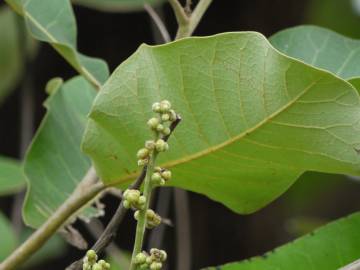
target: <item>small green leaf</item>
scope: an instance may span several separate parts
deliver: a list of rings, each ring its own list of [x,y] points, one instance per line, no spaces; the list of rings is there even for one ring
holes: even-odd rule
[[[11,254],[11,253],[16,247],[18,243],[14,232],[12,228],[11,224],[5,215],[3,215],[0,211],[0,234],[1,238],[0,251],[0,262],[4,260],[7,256]]]
[[[351,39],[326,29],[315,26],[299,26],[281,31],[272,36],[270,40],[273,46],[285,54],[292,57],[296,58],[316,67],[324,69],[329,71],[344,79],[347,79],[360,76],[360,68],[359,64],[360,58],[360,40]]]
[[[151,135],[145,123],[152,116],[151,103],[164,99],[170,100],[175,110],[182,115],[183,120],[170,140],[170,151],[160,156],[159,165],[173,170],[174,179],[169,184],[207,195],[240,213],[251,213],[266,205],[281,194],[304,172],[310,170],[331,173],[360,174],[360,157],[356,151],[360,146],[359,127],[360,111],[360,100],[357,92],[350,84],[327,72],[317,69],[286,56],[274,49],[262,35],[252,32],[240,33],[227,33],[209,37],[183,39],[169,44],[154,47],[143,45],[126,61],[118,67],[106,83],[94,102],[83,143],[83,150],[91,157],[102,180],[109,185],[124,184],[134,179],[140,169],[136,165],[136,152]]]
[[[20,52],[19,41],[19,33],[18,28],[16,22],[16,15],[10,10],[6,7],[2,7],[0,10],[0,105],[6,97],[11,91],[15,89],[17,83],[22,72],[22,61]]]
[[[77,52],[77,45],[76,41],[77,35],[77,28],[75,18],[71,4],[69,0],[49,0],[45,1],[41,0],[22,0],[22,13],[26,21],[29,30],[34,38],[51,44],[76,70],[93,84],[98,87],[108,78],[108,68],[105,62],[99,59],[88,57]],[[18,6],[19,2],[12,0],[7,0],[7,3],[12,6]]]
[[[25,174],[28,180],[28,192],[23,212],[25,222],[32,227],[38,227],[67,199],[84,176],[90,167],[90,163],[88,159],[80,150],[80,144],[86,121],[86,116],[90,108],[96,91],[82,77],[77,77],[65,83],[53,93],[49,97],[45,102],[45,106],[48,110],[34,138],[26,156],[24,166]],[[87,214],[95,214],[89,208]]]
[[[75,0],[72,2],[88,7],[98,9],[103,11],[112,12],[124,12],[137,11],[143,9],[145,3],[146,4],[153,5],[157,5],[163,2],[165,2],[165,0]]]
[[[3,195],[15,193],[19,191],[23,188],[25,187],[26,183],[25,178],[22,171],[22,166],[20,162],[16,160],[8,158],[2,157],[0,157],[0,195]]]
[[[231,263],[221,266],[206,268],[209,270],[213,269],[230,270],[302,270],[306,269],[327,270],[336,270],[356,260],[360,257],[360,213],[356,213],[348,217],[340,219],[316,230],[315,232],[300,238],[260,257],[255,257],[245,261],[235,263]]]

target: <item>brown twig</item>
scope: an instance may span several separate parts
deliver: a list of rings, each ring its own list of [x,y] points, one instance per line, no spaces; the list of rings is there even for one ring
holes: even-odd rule
[[[108,246],[111,241],[115,238],[118,230],[119,225],[121,224],[124,217],[128,209],[124,208],[123,204],[122,199],[114,215],[111,220],[108,224],[103,232],[91,249],[98,253]],[[140,174],[134,183],[129,186],[129,189],[139,189],[144,180],[146,175],[146,171],[147,167],[144,166]],[[82,266],[83,260],[82,258],[69,265],[65,270],[80,270]],[[171,131],[169,135],[163,137],[163,140],[166,141],[168,140],[173,131],[181,121],[181,117],[177,114],[177,118],[170,126]]]

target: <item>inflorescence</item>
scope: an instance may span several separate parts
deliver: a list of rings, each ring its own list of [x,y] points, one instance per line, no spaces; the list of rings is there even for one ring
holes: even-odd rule
[[[141,166],[148,166],[151,158],[156,159],[154,158],[158,153],[167,151],[169,146],[165,138],[171,134],[171,123],[177,120],[177,115],[174,110],[171,109],[171,103],[165,99],[163,101],[154,103],[152,106],[152,111],[157,114],[157,116],[150,118],[147,123],[148,126],[154,134],[154,139],[146,141],[144,147],[137,151],[138,165]],[[124,199],[123,204],[126,209],[135,209],[134,217],[138,222],[140,218],[145,218],[145,225],[147,229],[151,229],[161,224],[162,220],[160,216],[156,212],[151,209],[147,209],[147,201],[149,198],[141,194],[139,190],[133,189],[128,189],[123,193]],[[144,251],[134,255],[132,263],[143,269],[160,270],[167,256],[165,251],[152,248],[149,254]],[[149,179],[150,191],[152,187],[165,185],[171,178],[171,171],[160,167],[154,167],[150,170],[151,174]]]
[[[109,270],[111,265],[104,260],[101,260],[97,261],[98,259],[98,257],[95,251],[93,250],[88,250],[85,257],[84,256],[83,265],[83,270]]]

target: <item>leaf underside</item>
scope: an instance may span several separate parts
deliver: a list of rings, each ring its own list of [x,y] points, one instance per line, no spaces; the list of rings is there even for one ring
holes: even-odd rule
[[[24,220],[29,225],[33,227],[38,227],[68,198],[75,188],[85,175],[90,166],[90,161],[80,150],[80,145],[81,139],[85,126],[87,113],[89,112],[96,91],[82,77],[77,77],[67,82],[57,89],[49,97],[46,101],[45,105],[47,112],[40,125],[25,158],[24,169],[28,182],[28,189],[23,211]],[[95,214],[94,210],[88,208],[82,215],[90,216]]]
[[[10,5],[24,16],[27,26],[30,32],[35,39],[49,43],[57,51],[80,73],[95,85],[100,86],[107,79],[109,72],[106,63],[102,60],[86,56],[78,52],[76,43],[77,29],[75,18],[70,1],[68,0],[48,0],[44,2],[43,0],[6,0],[9,5]]]
[[[282,52],[287,55],[303,61],[313,66],[327,70],[344,79],[348,79],[360,76],[360,67],[358,63],[360,62],[360,40],[351,39],[327,29],[315,26],[299,26],[281,31],[272,36],[269,40],[273,46]]]
[[[9,95],[11,91],[15,89],[18,80],[22,71],[19,43],[19,34],[16,22],[16,15],[10,10],[6,7],[2,7],[0,10],[0,105],[5,98]]]
[[[252,32],[222,34],[210,37],[184,39],[170,44],[152,47],[144,45],[126,61],[118,67],[106,83],[96,99],[91,112],[83,143],[83,150],[91,157],[100,176],[107,185],[123,184],[133,180],[139,170],[136,165],[135,153],[151,135],[146,126],[147,119],[152,116],[151,103],[167,98],[184,119],[170,140],[170,151],[162,155],[159,162],[163,167],[172,168],[174,177],[170,184],[182,188],[204,194],[240,213],[251,213],[264,206],[284,192],[304,171],[311,170],[323,172],[359,174],[359,156],[356,150],[360,145],[360,139],[357,133],[360,129],[359,122],[360,116],[359,97],[355,89],[348,83],[327,72],[317,69],[285,56],[274,49],[262,35]]]
[[[4,260],[6,257],[10,255],[17,245],[17,241],[15,233],[13,230],[10,222],[5,215],[1,212],[0,213],[0,231],[1,239],[0,258],[0,262]]]
[[[22,165],[17,160],[9,159],[11,158],[0,157],[0,195],[5,195],[17,192],[24,188],[26,184],[25,178],[22,171]]]
[[[245,261],[232,263],[221,266],[206,268],[209,270],[261,270],[286,270],[290,269],[295,270],[313,269],[320,270],[336,270],[356,260],[360,257],[360,234],[359,230],[360,222],[360,214],[357,213],[328,224],[312,233],[276,249],[260,257],[255,257]]]

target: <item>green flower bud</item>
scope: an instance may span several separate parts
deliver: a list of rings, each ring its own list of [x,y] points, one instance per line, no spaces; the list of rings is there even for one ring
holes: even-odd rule
[[[99,260],[98,263],[102,268],[102,270],[106,270],[107,265],[108,263],[104,260]]]
[[[170,117],[171,116],[167,113],[165,113],[161,115],[161,120],[165,122],[168,121],[169,121]]]
[[[160,111],[163,113],[169,112],[171,108],[171,103],[169,101],[165,100],[164,100],[160,102]]]
[[[135,220],[138,220],[140,212],[139,210],[138,210],[134,212],[134,216]]]
[[[155,167],[154,170],[156,172],[161,172],[162,170],[162,168],[160,167]]]
[[[151,150],[155,149],[155,141],[151,140],[147,140],[145,143],[145,148],[149,150]]]
[[[151,218],[155,217],[156,214],[152,209],[148,209],[146,212],[146,217],[149,219],[153,219]]]
[[[124,200],[123,203],[124,208],[129,209],[131,208],[131,204],[128,200]]]
[[[169,120],[172,122],[176,120],[177,118],[176,112],[174,110],[170,110],[169,113]]]
[[[160,262],[152,262],[150,266],[150,270],[161,270],[162,266],[162,263]]]
[[[140,191],[135,189],[129,189],[129,191],[128,189],[126,193],[125,191],[125,199],[129,201],[130,203],[134,203],[138,202],[140,195]]]
[[[165,179],[162,178],[159,183],[160,186],[164,186],[166,183]]]
[[[104,270],[110,270],[111,267],[110,263],[106,263],[104,267]]]
[[[160,139],[156,141],[156,149],[158,152],[162,152],[167,150],[168,149],[168,145],[164,140]]]
[[[85,270],[91,270],[92,266],[92,264],[91,266],[88,262],[84,262],[83,265],[82,269]]]
[[[146,264],[150,265],[153,261],[153,260],[149,255],[146,259]]]
[[[164,130],[164,126],[161,124],[159,124],[158,126],[157,124],[156,131],[161,132]]]
[[[154,117],[150,119],[149,119],[147,123],[148,126],[152,129],[156,129],[156,128],[159,124],[160,122],[158,118]]]
[[[149,160],[147,159],[139,159],[138,162],[138,166],[144,166],[148,164]]]
[[[160,184],[160,182],[162,178],[160,173],[159,172],[155,172],[154,174],[153,172],[151,179],[152,183],[156,185]]]
[[[170,128],[167,127],[162,130],[162,134],[164,134],[166,136],[170,134],[171,132]]]
[[[161,107],[159,102],[154,102],[156,103],[153,103],[152,107],[152,111],[156,113],[159,113],[160,111],[160,109]]]
[[[150,152],[149,153],[149,149],[145,148],[140,149],[137,153],[137,158],[140,159],[144,159],[148,157]]]
[[[93,262],[94,264],[98,258],[98,257],[95,251],[93,250],[88,250],[86,254],[87,259],[90,264]]]
[[[163,250],[160,250],[160,254],[161,256],[160,260],[163,262],[166,261],[167,257],[167,253]]]
[[[166,181],[170,180],[172,175],[171,172],[172,171],[166,170],[162,172],[161,173],[161,177],[165,179]]]
[[[149,209],[146,214],[146,224],[147,228],[151,229],[161,224],[161,217],[153,211],[154,210]]]
[[[145,263],[141,265],[140,264],[140,269],[148,269],[148,265],[149,264]]]
[[[103,270],[103,268],[100,264],[96,263],[92,266],[92,270]]]
[[[138,202],[139,205],[144,205],[146,202],[146,197],[142,195],[142,196],[139,197]]]
[[[142,251],[141,253],[139,253],[135,256],[134,261],[135,264],[140,265],[138,264],[143,264],[145,263],[147,258],[146,253],[145,255]]]

